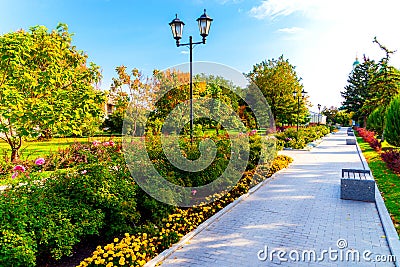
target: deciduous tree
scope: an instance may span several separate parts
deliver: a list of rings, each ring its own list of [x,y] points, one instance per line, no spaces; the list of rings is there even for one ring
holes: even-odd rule
[[[297,99],[292,96],[294,91],[301,95],[303,87],[294,67],[290,63],[281,56],[276,60],[276,59],[267,60],[253,66],[253,70],[247,75],[259,88],[261,90],[269,105],[275,121],[279,123],[295,123],[297,119],[298,104]],[[304,99],[300,97],[300,114],[299,121],[304,122],[309,113],[307,106],[307,98]]]
[[[126,115],[124,119],[130,121],[125,125],[131,125],[133,129],[126,129],[132,136],[136,135],[138,124],[144,124],[144,114],[149,110],[153,110],[153,101],[155,97],[154,87],[150,85],[149,79],[145,78],[139,70],[135,68],[129,73],[127,72],[127,68],[121,64],[116,70],[118,77],[113,79],[113,82],[111,92],[122,97],[124,90],[128,95],[129,104],[125,101],[119,101],[117,108],[117,112],[126,111],[121,113]]]
[[[0,36],[0,137],[8,143],[11,149],[11,159],[16,161],[23,138],[36,137],[43,133],[52,134],[56,133],[64,135],[74,134],[79,135],[85,130],[82,126],[102,116],[102,107],[104,100],[104,93],[94,88],[95,83],[101,78],[99,67],[92,63],[87,63],[87,55],[72,45],[72,36],[68,31],[67,25],[59,24],[55,30],[49,31],[45,26],[36,26],[27,31],[21,30]]]

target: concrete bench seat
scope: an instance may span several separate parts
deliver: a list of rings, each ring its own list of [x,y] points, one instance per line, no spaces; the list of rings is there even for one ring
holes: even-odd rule
[[[347,139],[346,140],[346,145],[356,145],[356,143],[357,143],[355,138],[349,138]]]
[[[369,202],[375,202],[375,182],[370,174],[370,170],[350,169],[342,169],[341,188],[340,199],[353,200]]]

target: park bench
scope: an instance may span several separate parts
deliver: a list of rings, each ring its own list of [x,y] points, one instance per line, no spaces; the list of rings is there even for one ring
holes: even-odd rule
[[[357,143],[355,138],[349,138],[347,139],[346,140],[346,145],[356,145],[356,143]]]
[[[371,202],[375,202],[375,182],[372,177],[370,170],[352,169],[342,169],[341,187],[341,191],[340,195],[341,199],[362,201]]]
[[[347,135],[350,136],[354,136],[354,133],[351,127],[350,126],[347,130]]]

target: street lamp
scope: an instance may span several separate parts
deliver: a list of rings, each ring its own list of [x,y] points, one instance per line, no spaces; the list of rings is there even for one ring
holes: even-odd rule
[[[187,46],[189,48],[190,72],[190,138],[193,143],[193,102],[192,67],[192,55],[193,45],[200,44],[206,44],[206,37],[208,36],[212,20],[206,13],[206,9],[204,9],[204,14],[201,15],[197,20],[199,28],[200,34],[202,37],[202,42],[193,42],[192,37],[193,36],[189,36],[189,43],[180,44],[180,40],[182,37],[183,27],[185,24],[180,20],[176,13],[176,18],[169,23],[172,31],[173,37],[176,41],[177,47],[183,46]]]
[[[300,105],[300,95],[295,89],[293,92],[293,96],[295,100],[297,96],[297,102],[298,106],[297,113],[297,133],[299,129],[299,121]],[[301,92],[301,96],[303,100],[305,96],[305,94],[308,93],[304,91],[304,88]]]
[[[321,104],[318,104],[317,106],[319,111],[318,116],[318,125],[320,125],[320,114]]]

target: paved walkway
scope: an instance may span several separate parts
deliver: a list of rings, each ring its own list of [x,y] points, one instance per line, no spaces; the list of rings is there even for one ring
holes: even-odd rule
[[[393,263],[375,263],[363,261],[364,250],[369,250],[373,254],[367,254],[372,260],[378,255],[391,255],[383,230],[377,209],[374,203],[369,203],[340,199],[340,177],[342,168],[362,168],[361,162],[356,150],[356,146],[345,145],[346,133],[344,128],[338,133],[328,137],[317,147],[309,151],[283,151],[282,154],[286,154],[294,158],[292,165],[279,173],[267,183],[213,223],[165,260],[161,266],[319,266],[394,266]],[[273,259],[268,258],[264,260],[266,247],[269,255],[273,250],[283,250],[287,255],[282,255],[288,262],[278,260],[277,251],[273,255]],[[338,250],[340,252],[323,253],[324,260],[319,263],[307,258],[315,249],[317,258],[321,257],[322,250]],[[340,255],[345,259],[347,254],[351,257],[360,253],[360,262],[340,260]],[[348,242],[345,248],[339,250],[337,241],[341,239],[340,246]],[[301,261],[304,253],[305,261]],[[299,261],[291,261],[298,257]],[[339,260],[334,260],[338,254]]]

